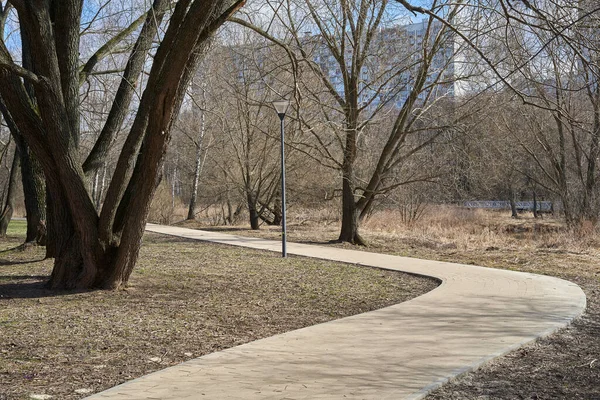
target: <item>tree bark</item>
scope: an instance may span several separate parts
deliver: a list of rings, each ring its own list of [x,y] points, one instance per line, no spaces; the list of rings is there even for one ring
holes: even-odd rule
[[[8,184],[6,199],[2,212],[0,215],[0,237],[6,237],[7,229],[12,217],[14,209],[14,205],[16,197],[16,184],[20,163],[20,159],[18,149],[16,146],[13,157]]]
[[[358,231],[359,227],[359,211],[355,197],[355,185],[354,164],[356,157],[356,126],[355,124],[350,127],[350,131],[346,133],[346,146],[344,150],[344,162],[342,166],[342,223],[340,235],[338,240],[342,242],[346,242],[359,245],[364,245],[365,243]]]
[[[18,151],[18,156],[20,161],[21,177],[25,202],[27,226],[25,244],[46,245],[46,237],[45,178],[41,165],[36,160],[27,144],[2,101],[0,101],[0,109],[6,121]]]
[[[340,234],[338,240],[342,242],[346,242],[359,245],[366,245],[358,231],[359,227],[359,211],[355,197],[355,190],[356,190],[354,166],[357,154],[358,103],[358,83],[351,83],[349,86],[350,90],[347,94],[346,106],[346,139],[344,151],[344,160],[342,166],[342,224]],[[356,80],[358,77],[352,77],[351,80]]]
[[[259,221],[259,214],[257,210],[257,202],[254,195],[250,189],[247,189],[246,193],[247,199],[247,204],[249,213],[249,217],[250,225],[252,230],[257,230],[260,228]]]
[[[47,239],[46,196],[46,186],[44,174],[41,166],[32,153],[23,139],[20,145],[21,175],[26,210],[27,230],[25,244],[47,245]]]
[[[344,177],[342,191],[342,223],[340,235],[338,240],[342,242],[346,242],[359,245],[365,245],[365,242],[358,232],[359,226],[359,213],[356,204],[354,193],[354,186],[351,180]]]

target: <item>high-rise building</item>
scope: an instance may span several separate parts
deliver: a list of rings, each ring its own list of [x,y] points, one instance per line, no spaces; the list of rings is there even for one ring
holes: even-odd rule
[[[359,79],[360,103],[370,102],[372,108],[384,103],[401,107],[410,94],[423,60],[424,45],[429,55],[434,41],[442,29],[442,24],[438,21],[433,21],[430,27],[428,19],[420,22],[381,29],[371,43],[372,53],[367,59],[361,70]],[[418,94],[419,99],[447,97],[454,97],[456,78],[455,55],[456,45],[453,33],[445,32],[432,58],[426,78],[425,89]],[[306,34],[304,41],[312,44],[311,52],[312,60],[318,65],[339,94],[344,96],[343,67],[334,56],[325,42],[317,35]],[[344,66],[351,66],[354,47],[348,46],[344,55]]]

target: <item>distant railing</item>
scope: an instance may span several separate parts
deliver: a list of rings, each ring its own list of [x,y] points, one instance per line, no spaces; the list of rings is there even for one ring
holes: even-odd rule
[[[511,209],[510,201],[465,201],[463,207],[472,208],[499,209]],[[537,201],[536,204],[537,211],[544,212],[553,212],[553,203],[550,201]],[[519,201],[514,203],[518,211],[533,211],[534,203],[533,201]]]

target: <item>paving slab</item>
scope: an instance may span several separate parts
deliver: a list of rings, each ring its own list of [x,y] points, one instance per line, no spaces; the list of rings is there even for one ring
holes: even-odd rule
[[[338,261],[434,277],[442,282],[440,286],[428,293],[398,305],[297,330],[214,353],[150,374],[89,397],[94,400],[157,399],[393,399],[419,399],[451,378],[476,368],[486,362],[567,325],[583,313],[586,303],[585,294],[576,284],[553,277],[452,263],[416,259],[322,246],[288,243],[288,254]],[[276,241],[181,228],[148,224],[147,231],[206,241],[280,252],[281,244]]]

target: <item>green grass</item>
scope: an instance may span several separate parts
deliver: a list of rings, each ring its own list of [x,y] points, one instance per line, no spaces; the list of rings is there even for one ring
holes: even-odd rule
[[[24,220],[11,220],[8,227],[7,232],[7,236],[12,237],[25,237],[26,233],[27,226],[27,222]]]

